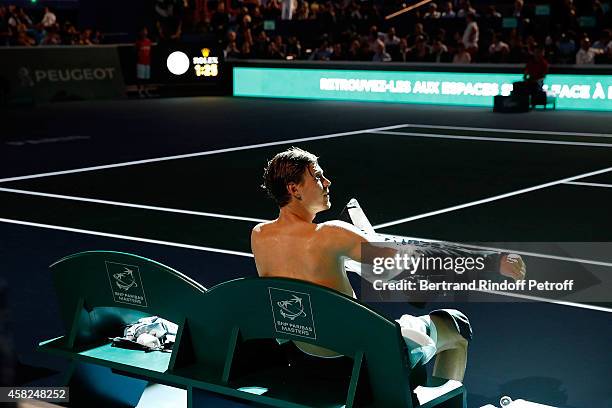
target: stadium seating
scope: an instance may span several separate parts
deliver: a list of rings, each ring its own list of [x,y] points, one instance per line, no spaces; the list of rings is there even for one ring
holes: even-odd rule
[[[279,407],[417,407],[465,407],[465,390],[461,384],[448,386],[445,380],[430,378],[427,384],[424,367],[411,371],[408,364],[408,351],[397,323],[384,317],[353,299],[321,286],[285,278],[243,278],[219,284],[208,290],[185,276],[159,263],[130,254],[98,251],[77,254],[63,259],[51,266],[67,335],[41,343],[40,350],[67,357],[73,362],[69,378],[71,406],[135,406],[148,381],[187,389],[189,407],[209,406],[217,398],[234,401],[235,407],[253,403]],[[112,348],[108,338],[120,335],[126,324],[148,315],[158,315],[180,325],[172,354]],[[300,341],[335,351],[345,356],[334,359],[312,358],[309,366],[294,360],[289,352],[292,342],[281,343],[278,339]],[[412,391],[419,386],[431,395],[420,392],[420,403]]]

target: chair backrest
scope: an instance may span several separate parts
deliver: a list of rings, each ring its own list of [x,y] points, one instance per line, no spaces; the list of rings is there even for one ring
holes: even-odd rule
[[[406,346],[397,323],[386,318],[353,299],[338,292],[321,286],[297,280],[281,278],[242,278],[213,286],[200,300],[199,313],[192,315],[188,319],[195,354],[199,363],[223,377],[226,382],[231,379],[231,368],[236,350],[241,342],[259,339],[286,339],[305,342],[336,351],[354,360],[352,388],[349,392],[349,400],[366,384],[375,407],[412,407],[409,383],[410,370]]]
[[[109,251],[91,251],[66,257],[51,266],[62,315],[69,333],[62,347],[77,350],[106,339],[110,332],[144,316],[157,315],[179,324],[179,330],[168,373],[230,387],[244,378],[243,366],[251,366],[248,375],[257,375],[258,366],[248,361],[248,342],[269,339],[283,339],[304,342],[335,351],[353,359],[353,368],[345,395],[347,408],[364,404],[380,407],[413,407],[408,354],[399,325],[351,298],[331,289],[299,280],[280,278],[242,278],[220,284],[208,290],[182,274],[161,264],[139,256]],[[299,383],[299,395],[308,390],[309,383]],[[290,402],[293,394],[286,397]]]
[[[70,348],[86,345],[98,341],[102,337],[112,335],[111,332],[144,316],[157,315],[181,325],[185,318],[185,310],[196,307],[200,296],[206,292],[205,288],[186,276],[164,265],[146,258],[130,254],[110,251],[90,251],[75,254],[64,258],[51,265],[55,285],[61,312],[67,331],[66,346]]]

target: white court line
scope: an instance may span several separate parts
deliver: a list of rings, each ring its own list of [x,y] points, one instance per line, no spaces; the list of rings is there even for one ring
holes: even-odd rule
[[[612,171],[612,167],[608,167],[603,169],[566,178],[542,184],[519,190],[462,204],[441,209],[401,219],[380,224],[373,227],[375,229],[383,228],[408,222],[441,214],[478,205],[530,192],[561,184],[579,179]]]
[[[506,133],[546,135],[571,136],[602,137],[607,138],[612,138],[612,134],[598,133],[565,132],[559,131],[550,131],[528,130],[513,129],[491,128],[468,127],[452,126],[431,125],[415,124],[406,124],[405,127],[416,127],[434,129],[462,130],[477,131],[485,131],[502,133]]]
[[[500,295],[504,296],[536,301],[560,305],[575,307],[579,308],[612,313],[612,309],[604,307],[565,301],[556,300],[527,295],[510,293],[497,291],[478,290],[475,291],[486,293]]]
[[[317,136],[263,143],[199,152],[170,156],[139,160],[103,165],[51,172],[29,175],[12,177],[0,179],[0,183],[14,181],[38,178],[53,176],[108,169],[136,165],[188,158],[253,149],[280,145],[333,138],[371,132],[372,131],[400,128],[406,125],[401,125],[397,125],[375,128],[358,130]]]
[[[368,133],[415,137],[440,139],[463,140],[488,141],[495,142],[505,142],[516,143],[537,144],[560,145],[580,146],[597,147],[612,148],[612,143],[599,143],[577,142],[553,140],[531,139],[523,139],[479,136],[461,136],[437,134],[410,132],[371,131],[368,131]]]
[[[73,135],[74,136],[56,137],[45,138],[35,139],[29,139],[11,140],[4,143],[10,146],[15,146],[34,145],[49,143],[60,143],[81,140],[87,140],[91,139],[91,136],[87,136]]]
[[[242,252],[209,247],[199,246],[159,240],[115,234],[107,233],[96,231],[59,226],[47,224],[36,223],[10,219],[0,218],[0,222],[62,231],[118,239],[168,246],[211,252],[254,258],[253,254]],[[612,309],[577,303],[561,301],[557,301],[549,299],[517,294],[510,294],[503,292],[485,291],[488,293],[493,293],[506,296],[519,297],[533,300],[537,300],[545,302],[582,308],[607,312],[612,312]]]
[[[593,183],[587,182],[567,182],[563,184],[577,185],[584,186],[601,187],[608,188],[612,188],[612,184]]]
[[[260,223],[270,221],[265,219],[237,216],[222,214],[194,211],[152,206],[87,198],[21,190],[5,188],[0,188],[0,192],[5,192],[44,197],[49,198],[55,198],[75,201],[134,208],[166,212],[207,217],[226,219]],[[600,266],[612,267],[612,263],[578,258],[567,257],[510,249],[495,247],[490,247],[467,244],[416,237],[411,237],[383,234],[378,234],[382,237],[411,240],[417,240],[423,242],[445,243],[474,249],[516,253],[521,255],[588,264]]]
[[[249,217],[222,214],[178,209],[121,202],[74,196],[63,195],[30,191],[24,190],[5,188],[0,188],[0,192],[4,192],[51,198],[61,199],[99,204],[110,205],[122,207],[134,208],[182,214],[199,216],[235,220],[253,222],[257,223],[270,221],[267,220]]]
[[[102,232],[89,230],[66,227],[48,224],[44,224],[4,218],[0,218],[0,222],[49,229],[70,232],[97,236],[141,242],[190,249],[211,252],[248,257],[253,257],[252,253],[247,253],[238,251],[228,250],[217,248],[200,246],[166,241],[137,237]]]

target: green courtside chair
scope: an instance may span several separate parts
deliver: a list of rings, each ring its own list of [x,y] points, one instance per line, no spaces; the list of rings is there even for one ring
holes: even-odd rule
[[[60,307],[60,312],[66,328],[66,335],[40,344],[40,350],[68,357],[73,362],[65,382],[70,388],[70,406],[126,406],[135,407],[148,381],[164,382],[164,373],[176,363],[176,353],[145,352],[111,347],[109,337],[121,336],[125,325],[146,316],[156,315],[179,324],[179,334],[183,327],[187,311],[193,311],[206,289],[186,276],[166,266],[142,257],[124,253],[104,251],[81,252],[64,258],[50,266]]]
[[[318,285],[296,280],[280,278],[242,278],[214,286],[200,298],[199,314],[188,319],[189,332],[193,341],[194,362],[174,371],[175,375],[202,380],[202,384],[194,383],[189,388],[188,400],[191,407],[201,406],[200,401],[206,401],[206,383],[222,386],[224,394],[271,406],[286,407],[362,407],[391,408],[420,406],[412,392],[419,380],[412,376],[408,363],[407,347],[397,323],[384,317],[355,300],[338,292]],[[282,347],[273,339],[292,340],[309,343],[335,351],[349,358],[351,362],[346,373],[331,374],[330,360],[320,359],[320,367],[304,369],[283,357]],[[433,397],[422,407],[465,407],[465,390],[461,385],[444,394]],[[261,395],[239,390],[260,390]],[[436,381],[430,385],[438,386],[443,382]]]
[[[422,369],[411,372],[408,365],[407,348],[397,323],[382,316],[353,299],[327,288],[301,281],[279,278],[243,278],[219,284],[208,291],[185,276],[159,263],[130,254],[98,251],[77,254],[63,259],[51,266],[67,335],[41,343],[41,350],[69,358],[73,363],[66,382],[70,387],[71,406],[135,407],[148,381],[187,389],[189,407],[242,407],[246,406],[307,407],[432,407],[465,408],[465,392],[462,386],[432,388],[427,402],[418,402],[412,390],[425,383]],[[108,338],[120,334],[124,325],[147,315],[157,315],[179,324],[176,342],[171,355],[158,352],[147,353],[110,347]],[[344,365],[313,357],[308,365],[301,364],[294,357],[304,355],[295,349],[290,353],[292,342],[279,345],[279,340],[295,340],[334,350],[343,355]],[[431,385],[438,386],[442,382],[434,381]]]

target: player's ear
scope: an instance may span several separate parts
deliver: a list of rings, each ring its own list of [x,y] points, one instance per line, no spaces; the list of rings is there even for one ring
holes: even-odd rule
[[[301,195],[300,190],[298,184],[294,183],[295,182],[291,182],[287,184],[287,190],[290,195],[295,198],[299,200],[301,200]]]

